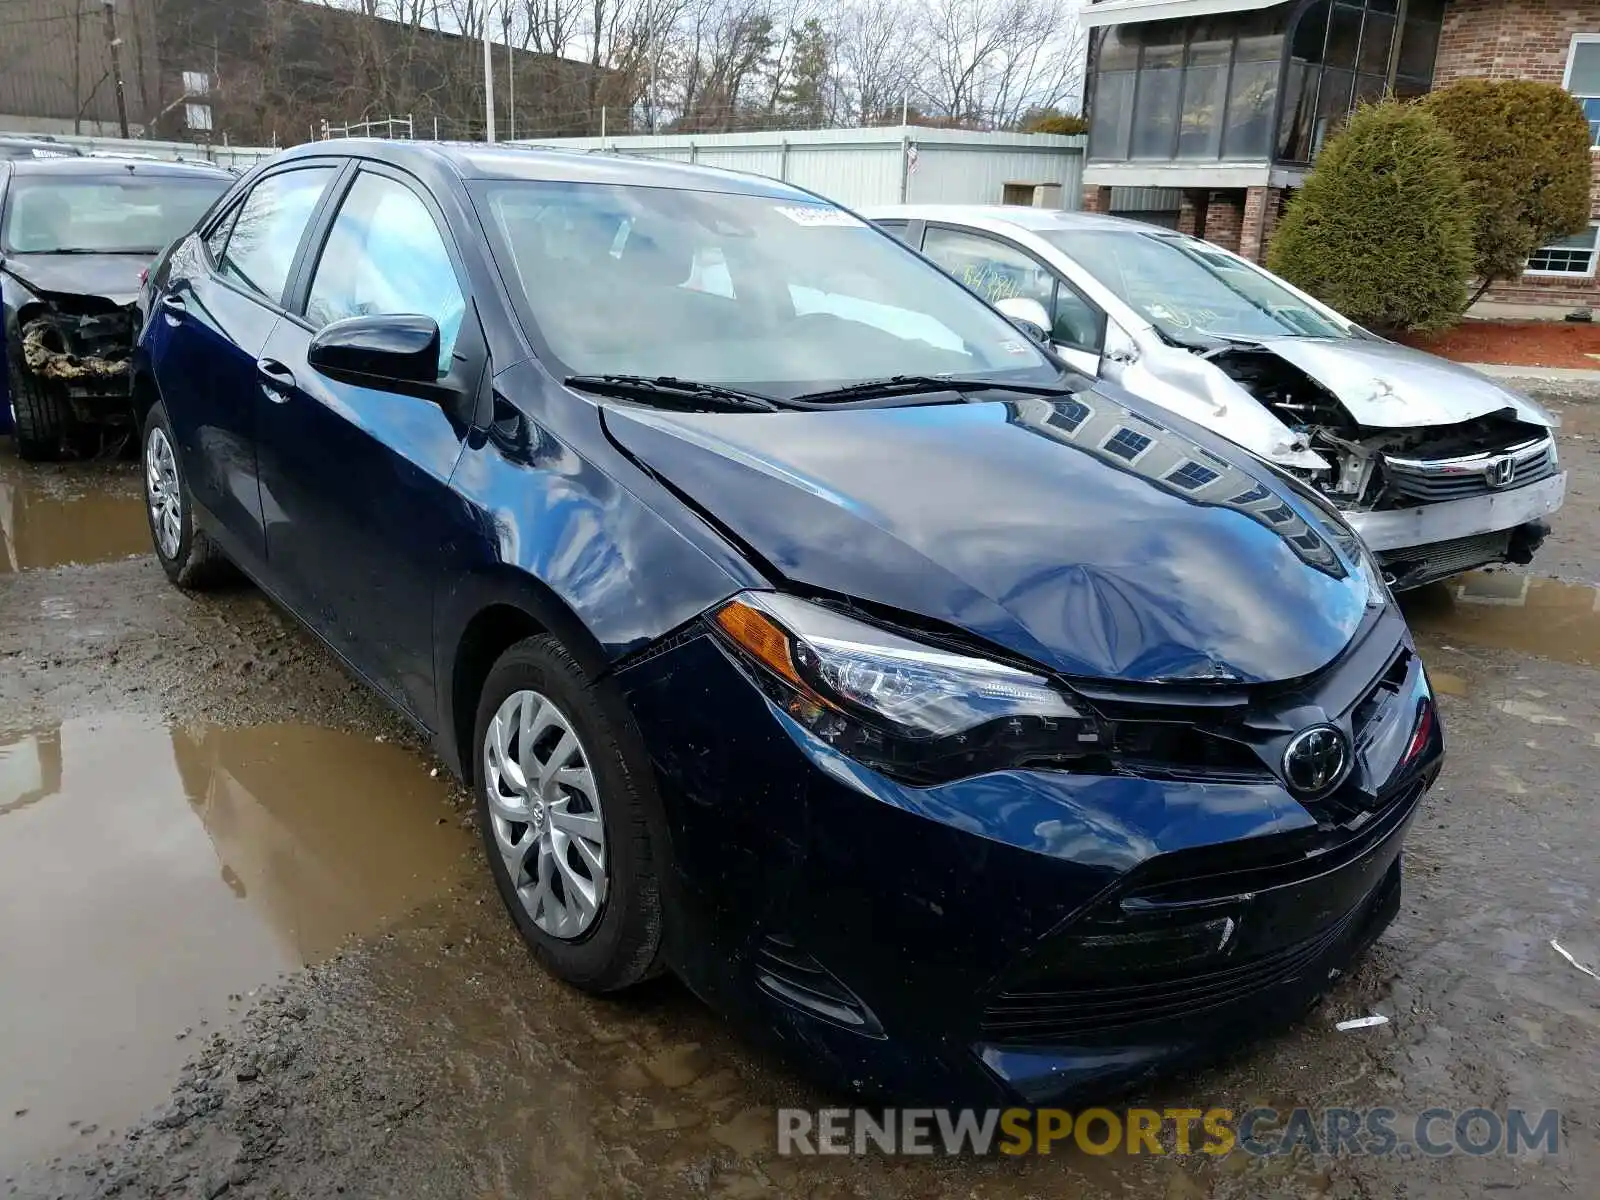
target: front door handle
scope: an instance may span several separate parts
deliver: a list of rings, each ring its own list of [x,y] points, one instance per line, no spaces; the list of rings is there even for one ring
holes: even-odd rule
[[[186,303],[181,296],[169,292],[161,299],[161,306],[168,321],[173,325],[177,325],[187,313]]]
[[[269,400],[279,404],[286,403],[290,397],[290,390],[296,386],[295,376],[292,370],[280,361],[269,358],[261,358],[257,364],[258,372],[263,381],[262,390]]]

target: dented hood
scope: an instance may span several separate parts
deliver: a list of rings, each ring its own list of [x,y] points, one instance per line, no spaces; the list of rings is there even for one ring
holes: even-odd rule
[[[790,581],[953,625],[1070,676],[1133,681],[1280,680],[1316,671],[1345,648],[1366,613],[1366,584],[1331,546],[1314,510],[1262,466],[1191,426],[1163,428],[1129,412],[1134,401],[1093,391],[1071,399],[775,414],[681,414],[607,405],[603,419],[612,438]],[[1211,481],[1192,491],[1168,478],[1185,466]]]
[[[1522,395],[1468,368],[1411,348],[1384,340],[1292,338],[1265,339],[1259,344],[1292,364],[1330,391],[1359,424],[1373,428],[1394,429],[1454,424],[1508,409],[1518,419],[1548,426],[1549,415]]]
[[[141,272],[149,265],[150,258],[146,253],[132,254],[26,254],[9,256],[4,261],[4,270],[37,295],[43,297],[69,295],[104,299],[119,308],[134,303],[139,293]]]

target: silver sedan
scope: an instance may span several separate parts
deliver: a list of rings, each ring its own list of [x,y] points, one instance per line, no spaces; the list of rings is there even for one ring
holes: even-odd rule
[[[1467,368],[1378,337],[1248,260],[1203,241],[1147,224],[1105,216],[1019,207],[919,205],[867,209],[864,214],[900,237],[1056,349],[1071,364],[1202,424],[1311,484],[1336,505],[1378,558],[1397,589],[1413,587],[1491,563],[1530,561],[1565,493],[1549,414],[1527,397]],[[1222,480],[1194,488],[1196,500],[1225,499],[1204,494]]]

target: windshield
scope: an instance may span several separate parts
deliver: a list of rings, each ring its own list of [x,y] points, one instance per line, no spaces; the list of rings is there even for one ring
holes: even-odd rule
[[[529,182],[486,184],[477,195],[510,279],[518,280],[532,326],[567,373],[661,376],[732,385],[787,397],[847,383],[896,375],[954,375],[1053,385],[1061,372],[1010,323],[888,235],[821,201],[631,186]]]
[[[14,254],[77,252],[156,254],[192,228],[233,180],[219,172],[217,178],[139,177],[125,173],[117,175],[23,176],[14,177],[0,238],[0,248]]]
[[[1170,338],[1182,342],[1201,336],[1253,338],[1296,336],[1351,338],[1351,330],[1306,303],[1271,275],[1195,240],[1160,234],[1079,230],[1046,231],[1041,234]]]

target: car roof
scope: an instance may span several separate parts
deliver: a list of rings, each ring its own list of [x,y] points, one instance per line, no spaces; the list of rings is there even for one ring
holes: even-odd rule
[[[1031,231],[1072,229],[1108,231],[1117,230],[1147,233],[1161,229],[1145,222],[1101,214],[1020,206],[992,205],[917,204],[913,205],[867,206],[860,210],[863,215],[874,220],[897,219],[952,222],[958,224],[973,222],[996,222]]]
[[[443,169],[463,180],[509,180],[613,184],[758,195],[816,203],[819,199],[802,189],[766,177],[709,167],[602,152],[590,152],[538,146],[369,139],[339,139],[304,144],[275,157],[273,163],[336,155],[365,158],[394,165],[424,176]]]
[[[162,160],[84,156],[79,157],[25,158],[11,161],[11,165],[17,176],[66,176],[101,177],[131,174],[137,177],[178,177],[216,179],[232,178],[223,168],[208,162],[183,162]]]

